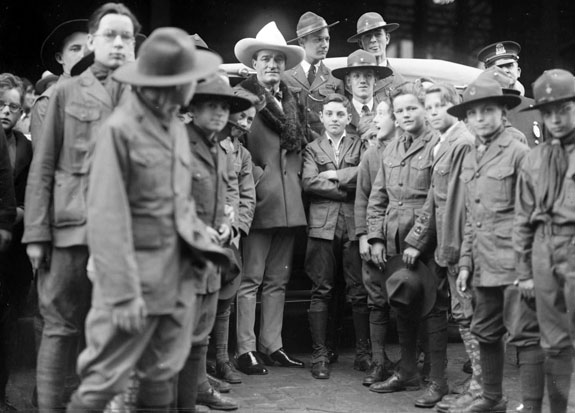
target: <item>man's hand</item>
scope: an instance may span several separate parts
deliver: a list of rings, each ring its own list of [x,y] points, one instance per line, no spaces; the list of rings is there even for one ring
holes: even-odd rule
[[[336,170],[326,170],[328,171],[324,171],[318,174],[318,177],[321,178],[328,180],[337,181],[339,181]]]
[[[471,296],[470,292],[468,290],[469,278],[470,274],[468,270],[466,269],[461,269],[459,272],[458,277],[456,281],[457,290],[460,292],[463,297],[470,298]]]
[[[213,228],[209,226],[206,226],[206,229],[209,237],[212,242],[219,245],[220,243],[220,234]]]
[[[142,332],[145,326],[147,311],[143,298],[139,297],[123,304],[115,306],[112,310],[112,324],[122,331],[129,334],[134,334]]]
[[[40,243],[31,243],[27,245],[27,254],[30,260],[33,269],[38,270],[42,268],[49,269],[50,265],[51,253],[51,248],[50,244],[46,242]]]
[[[226,204],[224,208],[224,213],[230,222],[234,222],[235,220],[235,212],[234,208],[230,205],[228,205]]]
[[[383,271],[385,267],[386,261],[386,250],[385,245],[382,241],[377,241],[371,245],[371,259],[373,263],[377,266]]]
[[[5,251],[9,248],[12,238],[12,234],[9,230],[0,229],[0,251]]]
[[[230,226],[226,225],[227,224],[222,224],[218,229],[219,240],[219,244],[222,245],[226,244],[229,240],[231,236],[232,232]]]
[[[361,235],[359,238],[359,252],[362,260],[366,261],[367,262],[371,260],[371,246],[368,241],[367,236],[368,235]]]
[[[518,287],[523,297],[527,299],[535,299],[534,283],[533,279],[528,279],[526,280],[515,280],[514,285]]]
[[[411,267],[415,265],[416,261],[420,255],[421,254],[420,250],[417,249],[413,247],[407,247],[404,251],[403,256],[403,260],[405,264],[409,267]]]

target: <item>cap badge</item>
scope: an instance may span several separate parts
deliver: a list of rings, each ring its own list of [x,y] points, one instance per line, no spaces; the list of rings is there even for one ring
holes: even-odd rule
[[[506,52],[506,50],[502,43],[498,43],[496,46],[495,50],[495,54],[498,55],[505,54]]]
[[[475,86],[472,86],[469,91],[469,93],[472,97],[473,96],[476,94],[476,90]]]
[[[547,94],[551,94],[552,93],[552,89],[550,85],[548,84],[547,83],[545,90],[545,91]]]

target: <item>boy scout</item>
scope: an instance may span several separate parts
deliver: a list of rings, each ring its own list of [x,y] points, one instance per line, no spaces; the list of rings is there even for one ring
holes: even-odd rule
[[[411,82],[396,90],[392,98],[394,114],[399,126],[404,132],[400,138],[389,144],[383,153],[381,166],[373,186],[367,209],[368,239],[371,244],[372,261],[383,269],[386,263],[387,257],[402,254],[407,247],[405,238],[416,220],[415,211],[423,207],[431,182],[431,169],[434,149],[438,142],[439,136],[426,123],[422,89]],[[426,392],[415,401],[415,405],[421,407],[430,407],[448,391],[445,374],[445,364],[447,317],[447,295],[445,285],[445,276],[433,262],[433,244],[422,253],[422,261],[426,264],[437,279],[437,298],[429,314],[422,320],[425,324],[429,335],[430,349],[430,384]],[[416,344],[419,319],[414,320],[401,312],[398,316],[398,335],[402,353],[400,369],[385,381],[372,384],[369,390],[384,393],[394,392],[419,387],[420,383],[416,362]]]
[[[135,88],[101,128],[94,156],[88,196],[88,229],[90,253],[90,275],[94,285],[91,308],[86,323],[87,349],[79,356],[78,367],[82,381],[68,406],[68,412],[89,411],[102,411],[110,399],[126,389],[131,372],[136,369],[140,380],[137,404],[139,411],[166,411],[173,398],[173,378],[182,367],[189,351],[195,310],[193,267],[214,265],[227,262],[224,251],[210,240],[206,230],[195,214],[191,193],[192,163],[186,132],[176,116],[181,105],[185,105],[193,94],[197,80],[216,72],[221,58],[197,51],[187,33],[177,28],[164,28],[154,31],[142,48],[142,55],[138,63],[131,63],[116,71],[113,76],[119,81],[131,84]]]
[[[78,347],[78,339],[83,334],[85,318],[90,306],[91,285],[85,272],[88,256],[86,224],[86,199],[92,147],[98,136],[98,130],[120,100],[125,88],[110,77],[111,72],[125,63],[140,25],[130,10],[120,3],[107,3],[96,10],[88,21],[88,48],[95,53],[95,63],[79,76],[61,83],[54,89],[42,127],[42,131],[31,166],[26,191],[25,230],[22,242],[27,244],[27,252],[33,268],[47,271],[39,271],[38,288],[40,312],[44,320],[43,334],[38,356],[37,371],[38,402],[40,409],[62,408],[66,404],[64,386],[69,357]]]
[[[249,100],[236,96],[227,81],[216,75],[214,78],[199,85],[191,103],[192,122],[186,126],[194,162],[192,166],[193,179],[192,194],[196,202],[198,216],[205,224],[212,240],[219,245],[228,246],[237,230],[224,210],[228,204],[236,214],[239,202],[237,176],[227,154],[219,144],[220,133],[227,124],[230,113],[240,112],[252,105]],[[208,339],[216,317],[219,290],[221,285],[222,270],[218,268],[207,268],[198,272],[198,281],[196,285],[196,303],[197,323],[194,328],[191,352],[180,375],[178,397],[178,408],[194,408],[197,394],[197,403],[214,409],[233,410],[238,408],[237,403],[229,398],[222,397],[220,393],[210,385],[206,371]]]
[[[477,342],[469,330],[472,312],[471,300],[463,298],[457,291],[455,284],[457,276],[457,262],[459,258],[459,250],[463,237],[463,229],[465,221],[464,188],[459,178],[463,159],[470,150],[474,140],[464,123],[447,113],[448,108],[459,103],[460,99],[457,91],[451,84],[433,84],[425,91],[425,105],[427,119],[433,129],[440,133],[440,139],[433,151],[431,186],[422,210],[406,238],[406,243],[410,246],[404,250],[404,261],[411,266],[430,243],[437,243],[434,254],[437,265],[446,269],[451,295],[452,316],[458,322],[462,339],[476,372],[470,385],[471,395],[477,396],[481,390],[478,366],[479,360],[474,355],[478,353]]]
[[[389,320],[389,306],[385,289],[382,283],[383,273],[371,260],[370,245],[367,239],[367,232],[366,215],[368,202],[372,187],[381,164],[382,153],[387,146],[396,136],[396,129],[390,100],[386,99],[378,104],[373,122],[377,134],[374,141],[364,154],[358,168],[357,184],[354,207],[355,228],[359,244],[359,252],[362,259],[362,280],[368,295],[368,300],[372,362],[371,366],[363,380],[363,385],[367,386],[384,380],[392,374],[393,366],[386,356],[384,348]]]
[[[361,280],[361,266],[355,229],[353,211],[353,202],[356,186],[357,168],[363,149],[363,143],[357,136],[346,134],[345,129],[351,118],[349,101],[343,95],[333,94],[326,97],[320,116],[326,130],[325,135],[309,144],[305,149],[302,179],[303,191],[310,196],[310,206],[305,268],[313,284],[310,307],[308,313],[313,345],[311,376],[317,379],[328,379],[330,375],[328,352],[326,340],[329,304],[338,283],[336,278],[343,276],[346,286],[347,297],[352,306],[356,343],[356,356],[353,368],[364,371],[370,366],[369,329],[367,302],[367,295]]]
[[[323,125],[319,117],[323,101],[326,96],[333,93],[344,93],[342,82],[332,76],[331,72],[322,62],[326,57],[329,50],[330,42],[329,29],[340,22],[328,24],[321,16],[309,11],[301,16],[298,22],[296,32],[298,37],[287,42],[297,41],[305,52],[304,60],[294,68],[284,72],[283,81],[295,91],[304,110],[305,123],[308,141],[312,141],[323,134]]]
[[[526,372],[533,366],[538,357],[539,334],[533,312],[522,298],[519,290],[512,285],[515,279],[513,244],[511,238],[517,174],[528,147],[515,139],[504,126],[505,111],[520,104],[520,97],[513,95],[504,95],[500,86],[495,80],[479,76],[463,93],[463,102],[448,109],[448,113],[466,121],[475,138],[475,144],[464,158],[460,178],[464,182],[467,214],[463,242],[461,247],[457,285],[459,292],[469,296],[468,283],[472,281],[475,303],[471,324],[471,331],[479,341],[480,361],[483,378],[483,388],[482,395],[463,406],[452,406],[450,411],[474,412],[497,411],[505,410],[507,403],[502,391],[504,356],[503,337],[508,331],[510,343],[518,347],[520,363]]]
[[[550,139],[526,155],[519,175],[513,235],[513,241],[516,254],[516,268],[519,287],[527,292],[535,290],[537,316],[541,332],[541,345],[545,353],[545,368],[550,408],[553,413],[566,412],[573,368],[572,353],[575,342],[575,280],[573,276],[575,269],[575,200],[573,196],[575,191],[575,82],[573,75],[564,70],[557,69],[544,72],[533,84],[533,92],[536,104],[532,108],[540,111]]]

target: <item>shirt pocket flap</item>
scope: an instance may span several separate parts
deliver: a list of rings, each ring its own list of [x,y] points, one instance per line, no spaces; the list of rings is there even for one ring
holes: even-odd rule
[[[100,117],[100,109],[97,107],[89,107],[78,105],[69,105],[65,107],[65,112],[71,116],[83,122],[89,122],[98,120]]]
[[[149,167],[154,165],[158,163],[161,159],[159,155],[156,150],[152,149],[139,149],[139,150],[132,152],[131,158],[132,158],[134,162],[140,165],[145,167]],[[180,159],[182,159],[182,155],[180,155]]]
[[[513,167],[507,166],[500,166],[502,167],[493,168],[489,169],[486,173],[487,177],[499,180],[502,180],[514,174],[515,170]]]
[[[317,155],[315,158],[316,163],[319,165],[325,165],[333,162],[328,156],[324,155]]]

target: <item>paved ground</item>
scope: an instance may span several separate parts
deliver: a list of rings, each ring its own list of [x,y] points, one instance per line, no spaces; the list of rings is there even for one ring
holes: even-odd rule
[[[340,357],[339,361],[333,365],[332,378],[328,380],[314,380],[307,369],[289,369],[278,367],[271,367],[268,376],[245,376],[242,384],[233,386],[231,395],[241,404],[240,413],[254,412],[258,413],[281,412],[297,413],[302,412],[423,412],[431,410],[414,408],[413,404],[420,391],[398,393],[383,395],[370,392],[360,384],[364,374],[353,370],[353,352],[347,349]],[[29,400],[33,384],[33,369],[27,368],[18,370],[9,386],[9,397],[19,410],[28,411],[32,410]],[[518,371],[512,356],[508,354],[505,370],[505,392],[510,400],[509,411],[513,411],[519,404],[519,394]],[[448,378],[451,384],[463,379],[466,375],[460,370],[465,358],[462,343],[449,344]],[[398,359],[399,350],[397,345],[391,345],[389,351],[392,360]],[[572,389],[572,399],[569,411],[575,411],[575,389]],[[296,355],[308,364],[310,358],[308,353]]]

